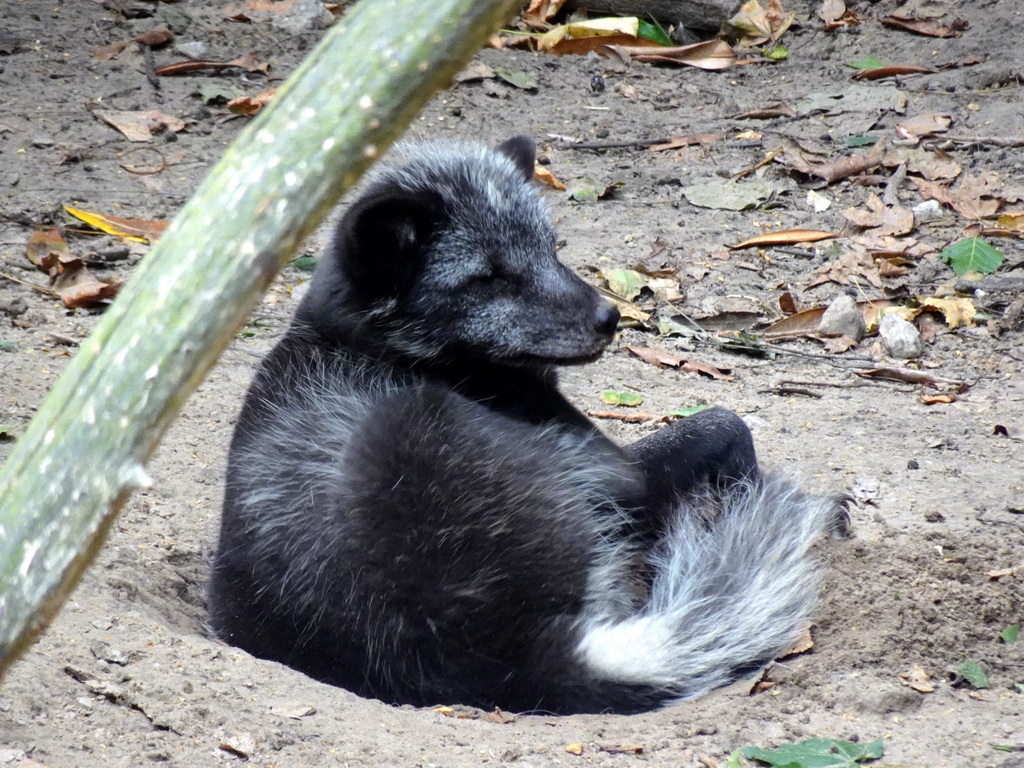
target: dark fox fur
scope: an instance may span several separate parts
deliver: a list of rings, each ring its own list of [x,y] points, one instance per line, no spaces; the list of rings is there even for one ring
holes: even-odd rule
[[[391,703],[460,703],[518,711],[633,713],[704,693],[768,663],[799,635],[815,599],[816,576],[806,550],[828,524],[831,507],[759,472],[749,431],[737,415],[716,408],[679,422],[624,449],[613,444],[558,392],[554,366],[593,361],[612,339],[619,313],[555,257],[555,231],[532,181],[534,144],[520,136],[496,148],[442,142],[409,150],[406,165],[381,173],[346,213],[287,334],[264,361],[249,391],[232,443],[222,524],[209,593],[211,624],[219,637],[262,658],[274,659],[324,681]]]

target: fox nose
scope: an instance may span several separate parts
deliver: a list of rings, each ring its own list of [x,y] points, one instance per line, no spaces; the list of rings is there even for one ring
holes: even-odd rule
[[[594,327],[597,333],[603,336],[611,337],[614,333],[617,327],[620,317],[620,313],[617,308],[608,302],[602,301],[596,309],[594,319]]]

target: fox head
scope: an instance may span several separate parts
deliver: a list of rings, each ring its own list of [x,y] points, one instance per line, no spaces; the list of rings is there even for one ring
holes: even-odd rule
[[[469,143],[435,143],[402,148],[408,162],[381,174],[343,216],[298,315],[327,339],[354,325],[397,352],[425,359],[459,355],[510,365],[574,363],[595,359],[612,338],[620,313],[556,257],[556,232],[533,180],[535,149],[532,139],[519,135],[493,149]]]

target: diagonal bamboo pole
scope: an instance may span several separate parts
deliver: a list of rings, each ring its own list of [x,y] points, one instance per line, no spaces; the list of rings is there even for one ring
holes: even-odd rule
[[[362,0],[330,31],[279,92],[273,103],[243,131],[141,265],[59,380],[0,472],[0,675],[45,627],[94,557],[116,515],[132,491],[150,483],[143,467],[168,426],[283,264],[364,170],[395,140],[438,88],[443,87],[520,3],[511,0]]]

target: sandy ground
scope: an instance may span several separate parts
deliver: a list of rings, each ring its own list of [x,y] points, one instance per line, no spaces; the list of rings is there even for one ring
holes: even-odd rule
[[[821,543],[828,574],[809,652],[776,663],[766,675],[776,685],[752,694],[751,680],[651,715],[554,718],[388,707],[318,683],[219,643],[204,632],[204,581],[216,530],[227,442],[252,368],[284,330],[306,273],[289,268],[179,418],[151,465],[154,487],[130,501],[96,564],[48,632],[9,673],[0,690],[0,766],[387,766],[722,765],[734,748],[773,745],[814,736],[884,741],[887,766],[1024,766],[1024,642],[1000,643],[998,633],[1024,621],[1024,357],[1020,324],[992,330],[1016,295],[994,291],[972,298],[982,316],[972,327],[947,328],[939,315],[921,361],[892,361],[873,337],[835,356],[816,341],[796,339],[775,345],[780,354],[758,357],[639,329],[625,329],[601,363],[565,374],[566,388],[581,408],[602,410],[602,390],[636,390],[655,414],[698,403],[718,403],[741,412],[753,426],[764,464],[800,473],[818,491],[852,494],[855,538]],[[562,256],[595,283],[594,269],[656,263],[676,269],[686,295],[675,311],[692,316],[773,319],[784,291],[813,307],[848,289],[857,298],[946,296],[957,278],[933,253],[961,236],[969,217],[950,209],[907,234],[929,252],[874,283],[840,266],[831,273],[850,283],[812,282],[853,247],[855,230],[842,214],[885,188],[808,178],[775,162],[742,180],[768,189],[760,206],[740,213],[692,205],[684,188],[752,168],[786,139],[822,149],[821,163],[852,153],[843,140],[868,133],[896,141],[898,124],[918,115],[949,114],[951,136],[984,138],[976,143],[926,141],[921,159],[959,164],[954,191],[970,176],[998,174],[981,197],[1013,211],[1012,185],[1024,183],[1024,149],[995,140],[1024,137],[1019,36],[1024,10],[1015,0],[947,4],[970,25],[959,38],[920,37],[880,24],[897,2],[852,3],[863,24],[825,33],[811,3],[787,3],[804,22],[787,34],[788,61],[713,72],[509,51],[485,51],[479,61],[535,75],[537,88],[523,91],[496,79],[461,83],[438,97],[411,130],[417,136],[481,137],[493,144],[517,131],[536,136],[551,172],[570,184],[585,177],[622,184],[598,203],[574,203],[564,191],[547,195],[566,241]],[[204,42],[208,59],[228,60],[251,52],[285,76],[321,34],[224,20],[224,3],[110,3],[9,0],[0,19],[0,214],[1,270],[24,281],[46,283],[24,255],[29,234],[41,224],[71,225],[62,204],[144,219],[170,218],[244,123],[197,92],[216,84],[253,95],[268,85],[263,74],[223,71],[147,82],[143,57],[133,45],[109,62],[89,56],[94,49],[170,23],[179,43]],[[1,280],[0,421],[18,435],[98,315],[66,310],[52,296]],[[187,123],[136,145],[91,114],[96,108],[162,111]],[[866,381],[853,372],[861,365],[908,367],[971,386],[948,402],[926,404],[927,389],[908,383]],[[845,232],[837,244],[761,252],[724,247],[765,231],[798,227]],[[145,247],[135,246],[119,261],[117,239],[66,233],[73,254],[94,259],[96,274],[128,277]],[[621,349],[628,345],[653,347],[732,370],[731,381],[647,365]],[[873,82],[853,82],[847,63],[870,55],[890,64],[953,68]],[[739,113],[822,98],[827,108],[762,119],[739,119]],[[1020,279],[1024,253],[1020,239],[993,238],[1007,258],[999,276]],[[676,135],[719,135],[713,143],[650,153],[645,144]],[[891,184],[904,207],[923,202],[911,164],[907,180]],[[956,670],[973,661],[988,673],[988,688],[971,687]],[[559,137],[595,142],[641,142],[639,147],[575,150]],[[606,421],[609,433],[628,441],[655,427]],[[140,176],[123,170],[143,157],[168,163],[161,173]],[[807,207],[809,188],[833,203],[822,213]],[[903,683],[917,669],[933,690],[923,693]],[[166,47],[153,54],[157,66],[184,58]]]

